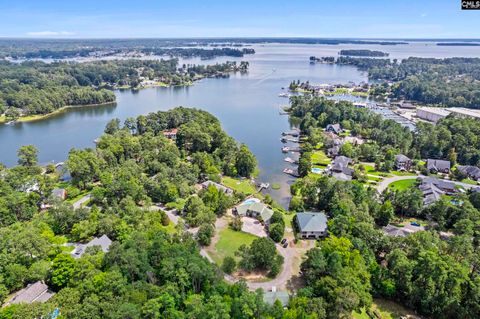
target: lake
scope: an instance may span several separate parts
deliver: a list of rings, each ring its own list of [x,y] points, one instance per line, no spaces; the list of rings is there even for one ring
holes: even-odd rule
[[[305,45],[275,44],[255,45],[256,54],[237,59],[223,57],[208,61],[202,61],[198,59],[184,60],[179,63],[215,63],[230,60],[246,60],[250,62],[250,69],[247,75],[236,74],[227,79],[204,79],[189,87],[161,88],[150,88],[137,91],[117,91],[117,105],[74,108],[41,121],[26,123],[18,123],[12,126],[0,125],[0,162],[8,166],[16,165],[16,151],[21,145],[34,144],[39,150],[39,161],[43,163],[64,161],[71,148],[95,147],[93,141],[101,135],[107,122],[113,118],[125,119],[147,113],[170,109],[176,106],[197,107],[207,111],[218,117],[227,133],[240,142],[248,145],[258,159],[261,172],[257,181],[281,184],[280,190],[270,190],[272,197],[285,206],[289,200],[289,184],[294,180],[281,171],[290,165],[283,160],[287,156],[281,152],[281,132],[291,129],[288,117],[279,115],[279,107],[288,103],[287,99],[278,97],[282,87],[287,88],[291,80],[308,80],[312,83],[338,83],[351,81],[356,82],[367,81],[366,74],[358,71],[354,67],[322,64],[311,65],[308,60],[309,56],[334,56],[339,50],[347,48],[379,50],[390,53],[390,58],[404,58],[410,56],[437,57],[464,56],[480,56],[480,47],[440,47],[432,44],[416,42],[408,45],[389,46],[363,45]]]

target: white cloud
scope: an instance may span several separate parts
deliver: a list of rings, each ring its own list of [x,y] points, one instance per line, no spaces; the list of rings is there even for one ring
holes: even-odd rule
[[[51,36],[53,37],[60,36],[70,36],[75,34],[73,32],[63,31],[37,31],[35,32],[27,32],[28,37],[29,36],[38,37],[47,37]]]
[[[419,16],[424,17],[428,16],[427,15],[427,13],[423,13]]]

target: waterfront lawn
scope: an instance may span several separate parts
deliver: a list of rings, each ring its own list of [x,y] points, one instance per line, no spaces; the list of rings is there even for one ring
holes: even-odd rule
[[[235,252],[239,249],[240,246],[244,244],[248,246],[258,237],[254,236],[254,235],[239,231],[235,231],[227,227],[218,233],[219,239],[214,248],[209,250],[209,254],[214,261],[217,265],[221,266],[223,259],[227,256],[234,257],[238,262],[239,258],[235,256]]]
[[[224,176],[222,179],[222,184],[240,193],[242,193],[246,195],[251,195],[256,193],[257,192],[255,186],[249,179],[243,179],[243,180],[232,178],[233,177]]]
[[[327,157],[327,155],[321,150],[317,150],[312,153],[311,161],[313,165],[326,166],[331,163],[331,159]]]
[[[395,191],[396,190],[405,190],[414,186],[417,184],[417,180],[415,179],[409,179],[405,180],[402,180],[391,183],[388,187],[390,189]]]

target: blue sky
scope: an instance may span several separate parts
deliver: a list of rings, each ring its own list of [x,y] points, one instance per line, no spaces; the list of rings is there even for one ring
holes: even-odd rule
[[[0,37],[59,37],[66,38],[149,37],[350,37],[377,38],[480,38],[480,11],[460,11],[460,0],[385,0],[381,1],[371,0],[309,0],[255,0],[223,1],[215,0],[152,1],[142,0],[96,0],[64,1],[42,0],[1,0],[0,5]]]

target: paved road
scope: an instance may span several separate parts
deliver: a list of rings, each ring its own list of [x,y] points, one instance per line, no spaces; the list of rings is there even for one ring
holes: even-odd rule
[[[87,202],[91,199],[91,195],[89,194],[86,195],[78,200],[79,201],[74,202],[73,205],[74,209],[76,209],[80,208]]]
[[[419,178],[423,178],[427,177],[423,175],[420,175],[416,176],[395,176],[383,179],[377,186],[378,193],[382,193],[391,183],[402,180],[416,179]],[[443,179],[445,181],[452,182],[457,185],[460,186],[464,187],[465,189],[469,189],[477,187],[480,187],[479,185],[474,185],[457,181],[454,181]]]

